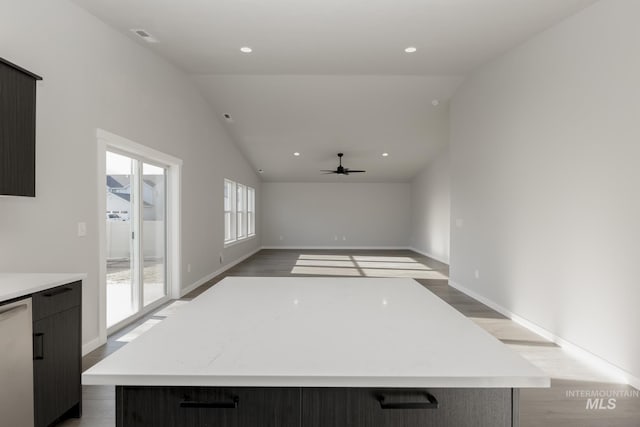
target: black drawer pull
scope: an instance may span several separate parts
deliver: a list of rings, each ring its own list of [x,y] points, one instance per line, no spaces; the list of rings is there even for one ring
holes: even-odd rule
[[[65,288],[54,290],[54,291],[43,294],[44,297],[51,297],[64,293],[68,292],[73,290],[73,289],[69,287],[65,287]]]
[[[43,336],[44,338],[44,333],[36,333],[32,336],[34,337],[33,347],[34,355],[33,359],[36,360],[43,360],[44,358],[44,343]]]
[[[239,399],[238,397],[234,397],[232,401],[215,401],[211,402],[203,401],[181,401],[179,405],[180,408],[188,408],[211,409],[235,409],[238,407]]]
[[[380,405],[381,409],[437,409],[439,406],[437,399],[430,393],[425,392],[421,394],[428,400],[423,402],[415,401],[397,401],[385,402],[385,396],[381,395],[376,396],[377,399]]]

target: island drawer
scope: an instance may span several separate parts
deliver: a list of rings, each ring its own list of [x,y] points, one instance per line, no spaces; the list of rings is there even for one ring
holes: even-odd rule
[[[447,427],[451,426],[462,427],[468,426],[479,427],[509,427],[517,425],[517,417],[513,416],[512,405],[518,394],[513,394],[511,389],[437,389],[378,389],[356,388],[303,388],[303,427],[393,427],[397,426],[410,427]]]
[[[301,393],[299,388],[192,387],[162,387],[118,386],[116,390],[116,401],[117,405],[116,426],[146,426],[155,427],[172,426],[231,427],[300,427],[300,415]]]
[[[33,320],[39,320],[54,314],[59,313],[73,307],[81,306],[81,281],[70,283],[33,294],[32,298],[33,302]]]

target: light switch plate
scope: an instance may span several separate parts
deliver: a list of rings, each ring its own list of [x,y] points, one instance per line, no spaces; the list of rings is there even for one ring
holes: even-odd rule
[[[86,224],[85,222],[78,222],[77,225],[77,233],[78,237],[85,237],[87,233],[87,229]]]

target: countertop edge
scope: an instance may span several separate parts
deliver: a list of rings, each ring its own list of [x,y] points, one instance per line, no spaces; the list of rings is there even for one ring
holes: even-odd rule
[[[29,295],[45,290],[73,282],[86,279],[87,273],[53,273],[49,274],[43,273],[0,273],[0,285],[5,280],[20,280],[20,276],[27,278],[29,282],[22,287],[18,286],[17,288],[6,292],[0,287],[0,303]],[[9,279],[9,276],[15,276],[15,279]]]
[[[167,375],[120,375],[114,374],[106,375],[94,374],[88,375],[82,374],[82,385],[156,386],[175,386],[226,387],[310,387],[401,388],[550,388],[550,378],[545,376],[537,377],[518,376],[514,377],[395,377],[342,377],[320,376],[231,376]]]

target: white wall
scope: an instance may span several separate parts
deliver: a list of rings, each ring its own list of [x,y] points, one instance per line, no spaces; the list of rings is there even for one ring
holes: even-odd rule
[[[475,72],[454,96],[451,108],[452,221],[464,219],[463,227],[452,226],[451,257],[451,280],[489,299],[524,318],[628,371],[637,380],[640,376],[640,311],[637,306],[640,298],[638,250],[640,239],[640,125],[640,57],[638,53],[640,4],[637,0],[602,0]],[[474,269],[479,269],[479,279],[474,278]]]
[[[424,169],[415,176],[411,184],[411,229],[410,244],[412,248],[442,262],[449,263],[450,235],[450,172],[449,147],[445,146],[437,155],[432,158]]]
[[[294,247],[298,248],[319,247],[407,247],[410,227],[410,187],[407,183],[262,183],[263,202],[261,206],[262,212],[262,242],[265,247]]]
[[[87,343],[98,337],[98,221],[104,221],[104,213],[98,215],[96,189],[98,184],[96,171],[97,153],[96,129],[101,128],[183,160],[182,201],[182,287],[186,287],[220,268],[219,253],[224,252],[228,263],[260,246],[258,238],[223,250],[223,179],[227,177],[253,186],[260,192],[258,177],[229,139],[224,129],[188,78],[179,70],[66,0],[3,0],[0,4],[0,55],[42,76],[44,80],[38,84],[36,198],[0,198],[0,271],[29,272],[87,272],[83,300],[83,342]],[[79,220],[87,222],[88,236],[83,238],[76,237],[76,224]],[[187,273],[186,264],[192,264],[192,271]]]

